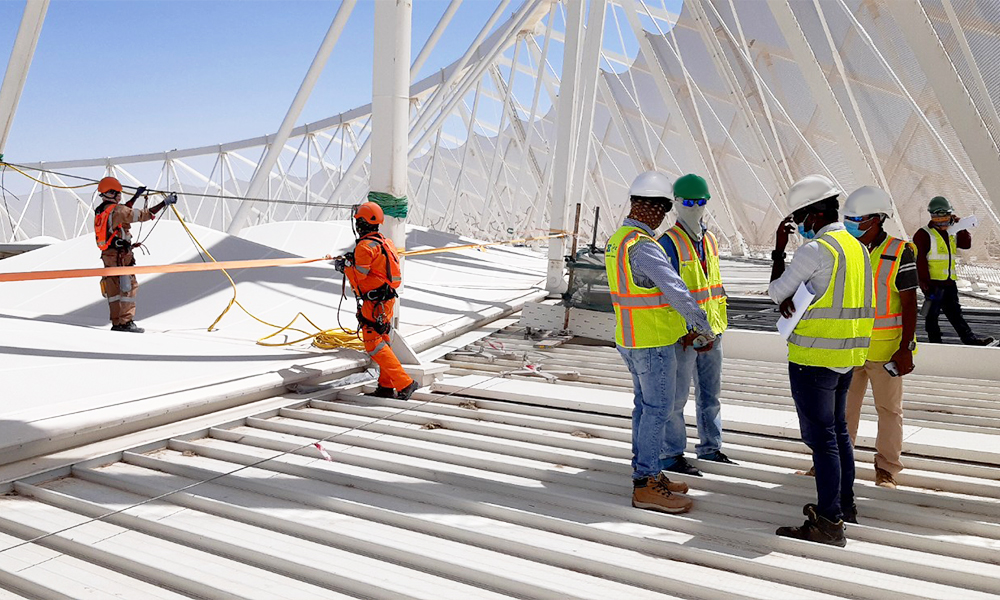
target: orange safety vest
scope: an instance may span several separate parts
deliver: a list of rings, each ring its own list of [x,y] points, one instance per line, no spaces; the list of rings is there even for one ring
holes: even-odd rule
[[[111,245],[115,238],[122,237],[122,230],[121,226],[112,228],[112,215],[118,204],[113,202],[111,203],[106,203],[103,208],[99,207],[95,211],[94,229],[97,245],[102,252],[108,249]]]

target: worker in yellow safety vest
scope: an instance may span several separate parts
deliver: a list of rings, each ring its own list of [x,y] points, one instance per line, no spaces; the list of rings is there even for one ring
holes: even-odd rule
[[[823,175],[810,175],[793,184],[787,197],[791,215],[782,221],[777,231],[775,249],[772,253],[772,273],[768,292],[784,318],[801,317],[788,338],[789,378],[803,441],[811,449],[817,489],[817,504],[806,504],[803,511],[807,518],[802,527],[780,527],[777,535],[843,547],[846,543],[844,521],[856,522],[853,486],[855,471],[853,450],[846,418],[847,395],[854,369],[866,363],[874,321],[874,284],[868,251],[845,227],[839,216],[839,189]],[[789,236],[796,227],[806,242],[798,248],[786,271],[784,259]],[[793,298],[801,286],[814,296],[807,306],[796,306]]]
[[[704,351],[711,350],[714,336],[706,314],[694,299],[655,238],[654,230],[661,225],[671,206],[671,183],[665,175],[651,171],[639,175],[630,186],[630,211],[623,224],[609,240],[605,253],[606,267],[616,318],[616,345],[633,378],[634,392],[634,407],[632,415],[633,490],[632,503],[633,507],[670,513],[682,513],[690,510],[693,501],[682,495],[689,490],[685,483],[670,480],[660,472],[660,454],[663,447],[666,422],[672,410],[676,391],[676,345],[693,345]]]
[[[895,477],[903,468],[900,457],[903,435],[903,377],[914,369],[913,356],[916,349],[917,293],[918,284],[915,254],[912,244],[889,235],[883,230],[883,223],[893,215],[892,200],[886,192],[876,187],[865,186],[854,191],[847,198],[843,211],[845,228],[869,250],[875,288],[875,319],[868,355],[864,364],[854,369],[847,402],[847,418],[852,444],[856,441],[863,401],[870,381],[877,414],[877,428],[875,466],[875,485],[888,488],[896,488]]]
[[[930,343],[942,343],[942,335],[938,320],[942,310],[958,334],[963,344],[977,346],[993,346],[998,343],[994,337],[976,335],[964,318],[958,296],[956,259],[959,249],[970,250],[972,243],[971,233],[968,229],[952,232],[952,226],[959,221],[950,202],[942,196],[935,196],[927,206],[931,216],[929,223],[914,234],[913,241],[917,250],[917,269],[920,287],[925,297],[925,326]]]
[[[659,239],[674,269],[678,272],[691,294],[706,313],[716,339],[710,351],[698,352],[686,347],[678,347],[676,355],[677,364],[676,387],[673,410],[668,420],[660,467],[665,471],[701,476],[701,471],[682,456],[687,442],[683,409],[689,396],[692,378],[695,382],[696,421],[699,441],[695,448],[698,459],[735,465],[721,450],[722,438],[721,405],[720,401],[723,354],[722,347],[722,333],[728,328],[727,299],[720,272],[718,241],[712,232],[708,231],[704,220],[711,197],[706,180],[695,174],[686,174],[673,183],[673,206],[677,216],[676,224],[665,232]]]

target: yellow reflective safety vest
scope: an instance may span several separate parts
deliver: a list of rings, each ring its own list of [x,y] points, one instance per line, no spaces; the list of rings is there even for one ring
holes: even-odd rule
[[[834,265],[830,283],[827,288],[808,308],[788,339],[789,361],[800,365],[839,368],[863,365],[868,354],[874,322],[874,300],[872,267],[868,253],[861,243],[844,229],[827,232],[814,241],[832,254]]]
[[[941,232],[925,225],[922,229],[928,233],[930,240],[929,250],[927,256],[930,280],[957,280],[956,259],[958,249],[956,236],[950,234],[946,231]]]
[[[623,226],[610,238],[605,251],[606,269],[616,317],[615,341],[619,346],[627,348],[648,348],[672,345],[688,332],[687,324],[682,315],[672,308],[658,287],[648,288],[638,286],[633,279],[630,262],[630,251],[639,243],[653,243],[659,251],[666,253],[660,245],[640,228]]]
[[[719,256],[717,239],[711,232],[705,231],[703,242],[706,260],[703,268],[693,242],[688,234],[678,224],[661,235],[661,243],[667,240],[672,242],[678,257],[679,273],[693,297],[705,311],[714,334],[719,335],[728,328],[727,297],[722,281],[719,266]]]
[[[905,241],[889,236],[870,255],[872,270],[874,274],[875,292],[875,319],[867,361],[887,362],[899,348],[902,337],[903,322],[901,302],[896,282],[900,259],[907,245]]]

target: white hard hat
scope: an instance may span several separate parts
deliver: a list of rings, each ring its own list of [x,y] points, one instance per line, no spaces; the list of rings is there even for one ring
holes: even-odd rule
[[[841,213],[845,216],[856,217],[879,213],[886,214],[890,219],[893,215],[892,202],[890,196],[882,189],[872,186],[862,186],[848,196]]]
[[[672,183],[668,177],[661,173],[654,171],[648,171],[637,176],[630,186],[629,191],[629,196],[671,198],[672,196]]]
[[[804,177],[792,185],[787,195],[789,211],[791,213],[824,199],[839,195],[843,193],[828,178],[822,175],[815,174]]]

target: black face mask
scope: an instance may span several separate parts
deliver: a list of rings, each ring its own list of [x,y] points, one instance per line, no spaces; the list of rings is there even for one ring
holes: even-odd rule
[[[378,231],[379,226],[375,224],[371,224],[362,219],[355,219],[354,223],[355,227],[355,233],[358,238],[373,232]]]

